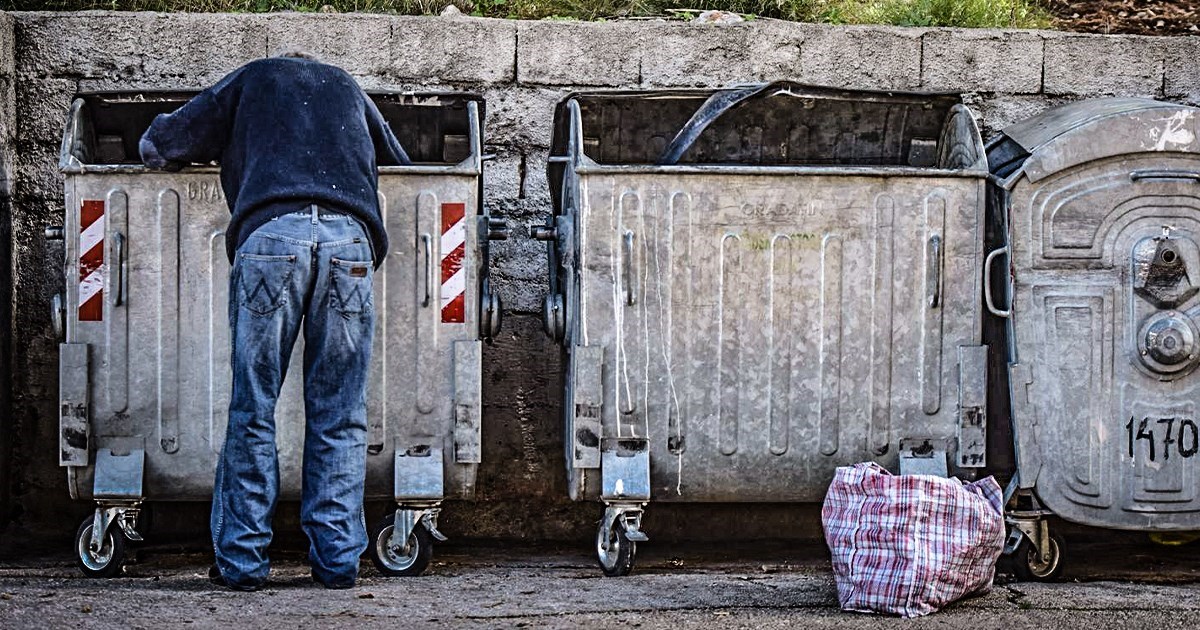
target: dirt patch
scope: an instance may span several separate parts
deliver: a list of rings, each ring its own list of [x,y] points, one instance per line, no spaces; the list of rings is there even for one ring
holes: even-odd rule
[[[1044,4],[1054,16],[1054,28],[1071,31],[1114,34],[1171,35],[1200,35],[1200,0],[1043,0]]]

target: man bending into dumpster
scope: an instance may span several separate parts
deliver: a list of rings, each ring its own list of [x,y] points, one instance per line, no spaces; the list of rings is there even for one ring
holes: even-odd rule
[[[293,53],[255,61],[239,68],[171,114],[158,115],[140,141],[141,158],[148,167],[176,170],[188,163],[219,162],[221,183],[232,214],[225,238],[230,262],[229,311],[232,351],[232,387],[226,438],[217,462],[210,522],[216,558],[209,579],[236,590],[257,590],[269,577],[268,549],[279,484],[274,412],[294,344],[303,327],[306,425],[303,456],[301,523],[309,541],[312,579],[328,588],[352,588],[368,540],[362,511],[366,452],[366,382],[374,325],[372,277],[389,247],[377,200],[377,164],[409,164],[408,157],[369,98],[344,70],[318,62],[305,53]]]

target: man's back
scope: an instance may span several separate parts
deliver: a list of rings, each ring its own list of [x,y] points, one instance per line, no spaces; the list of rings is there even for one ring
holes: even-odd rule
[[[171,115],[158,117],[143,140],[143,155],[149,154],[147,164],[160,165],[220,161],[222,185],[232,213],[227,242],[230,257],[247,236],[268,220],[315,202],[350,215],[366,224],[379,262],[386,251],[386,237],[378,213],[376,165],[408,163],[407,156],[392,136],[378,111],[345,70],[307,59],[278,57],[254,61],[242,67]]]

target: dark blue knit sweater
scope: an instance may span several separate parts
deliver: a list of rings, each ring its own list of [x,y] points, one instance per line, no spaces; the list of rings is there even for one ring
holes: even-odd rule
[[[232,214],[225,239],[231,262],[238,246],[256,229],[275,216],[302,210],[313,203],[357,217],[367,227],[378,267],[389,248],[378,205],[377,165],[410,164],[408,157],[374,105],[348,73],[339,68],[309,60],[277,57],[255,61],[239,68],[171,114],[159,115],[142,137],[140,147],[143,162],[150,167],[174,169],[188,163],[219,162],[221,183]]]

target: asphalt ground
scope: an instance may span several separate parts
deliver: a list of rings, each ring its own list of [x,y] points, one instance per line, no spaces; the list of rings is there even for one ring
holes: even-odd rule
[[[10,547],[0,559],[0,628],[359,628],[363,627],[544,628],[885,628],[1156,628],[1200,628],[1200,544],[1162,548],[1134,535],[1114,541],[1095,543],[1068,539],[1069,554],[1063,581],[1051,584],[1015,582],[1002,565],[992,592],[954,604],[933,615],[912,620],[839,611],[827,550],[817,542],[698,545],[641,544],[633,575],[619,578],[602,577],[587,547],[515,547],[496,542],[439,546],[426,574],[415,578],[383,578],[366,560],[356,588],[332,592],[312,583],[302,552],[291,550],[273,553],[273,575],[263,591],[243,594],[211,585],[206,578],[211,554],[169,545],[143,547],[132,554],[124,576],[105,580],[84,578],[66,550],[21,552]]]

